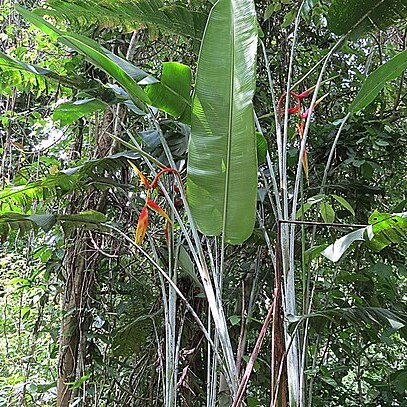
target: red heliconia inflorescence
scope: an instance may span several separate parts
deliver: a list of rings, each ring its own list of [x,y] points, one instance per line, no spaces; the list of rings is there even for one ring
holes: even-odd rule
[[[130,164],[135,171],[138,175],[140,179],[140,183],[146,188],[147,192],[146,201],[144,207],[140,213],[137,225],[135,237],[135,242],[137,245],[141,245],[144,239],[148,226],[148,208],[154,211],[164,218],[166,219],[166,224],[165,229],[168,234],[168,224],[172,224],[171,220],[165,211],[155,202],[149,197],[150,191],[158,188],[158,181],[161,176],[166,173],[173,173],[178,174],[177,170],[170,168],[163,168],[155,177],[152,183],[150,184],[144,174],[138,169],[136,165],[129,161]]]
[[[302,140],[304,133],[305,121],[311,113],[311,109],[309,108],[305,109],[305,111],[301,111],[301,104],[302,100],[310,95],[315,88],[315,86],[306,90],[299,94],[290,91],[290,95],[296,100],[296,106],[288,108],[288,114],[299,114],[300,118],[300,123],[297,127],[297,129],[300,140]],[[309,171],[307,153],[307,149],[305,149],[303,154],[302,161],[304,172],[307,180]],[[285,114],[285,107],[283,107],[283,103],[285,100],[287,93],[285,92],[280,98],[278,102],[278,112],[281,117]],[[313,107],[314,109],[327,95],[325,95],[316,101]]]

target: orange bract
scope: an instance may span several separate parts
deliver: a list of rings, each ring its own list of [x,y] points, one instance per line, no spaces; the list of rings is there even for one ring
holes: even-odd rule
[[[169,222],[172,223],[172,222],[164,210],[156,203],[149,198],[147,198],[147,202],[146,205],[153,210],[158,213],[163,217]]]
[[[147,230],[148,224],[148,211],[147,206],[144,206],[140,214],[138,221],[135,238],[135,242],[137,245],[141,245],[145,236]]]
[[[129,163],[138,175],[140,179],[140,183],[143,184],[146,188],[147,189],[151,189],[151,186],[148,181],[144,174],[139,170],[137,166],[130,161],[128,160]]]

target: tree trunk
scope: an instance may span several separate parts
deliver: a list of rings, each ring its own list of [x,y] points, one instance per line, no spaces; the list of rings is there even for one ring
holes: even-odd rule
[[[93,289],[96,277],[95,273],[99,260],[99,254],[95,246],[98,242],[98,236],[93,232],[82,229],[76,229],[66,237],[66,252],[62,267],[65,284],[62,300],[62,319],[59,346],[57,390],[57,407],[68,407],[73,400],[78,396],[79,387],[72,388],[72,383],[76,382],[85,375],[86,336],[90,323],[88,312],[90,305],[90,295]],[[104,213],[106,207],[106,193],[95,190],[89,192],[84,200],[82,192],[78,196],[74,196],[67,212],[76,213],[86,210],[96,210]],[[112,144],[108,131],[112,128],[113,116],[112,112],[109,107],[105,112],[101,128],[95,132],[96,149],[95,158],[102,158],[108,154]],[[80,147],[82,143],[79,136],[74,148],[74,154],[80,154]]]

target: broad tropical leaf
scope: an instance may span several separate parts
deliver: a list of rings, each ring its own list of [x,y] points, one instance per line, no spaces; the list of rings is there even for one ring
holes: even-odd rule
[[[119,27],[127,31],[132,31],[140,27],[140,23],[152,24],[170,33],[194,38],[195,40],[201,40],[206,20],[206,14],[198,11],[192,11],[184,7],[177,5],[170,5],[166,2],[161,0],[119,0],[115,1],[103,0],[48,0],[45,5],[45,8],[34,10],[37,15],[47,15],[68,20],[72,25],[82,27],[88,27],[95,24],[100,28],[112,28]]]
[[[407,213],[396,214],[380,213],[378,211],[374,211],[370,217],[369,224],[373,225],[369,228],[370,240],[368,243],[369,247],[378,252],[379,251],[393,243],[400,243],[407,237]]]
[[[94,182],[93,186],[104,187],[109,182],[107,186],[112,187],[112,182],[107,178],[100,179],[100,175],[106,172],[113,173],[124,166],[128,166],[128,159],[134,160],[140,158],[138,154],[132,151],[124,151],[119,153],[99,159],[89,160],[80,166],[67,169],[47,176],[42,179],[22,185],[8,186],[0,190],[0,201],[9,205],[13,203],[20,205],[27,205],[33,200],[37,200],[42,201],[69,193],[81,187],[89,185],[90,178]],[[135,186],[122,184],[113,185],[123,188],[131,189]]]
[[[339,35],[345,34],[352,29],[355,34],[360,35],[377,27],[381,29],[385,29],[399,20],[407,18],[407,4],[405,0],[333,0],[328,12],[328,22],[329,26],[333,32]]]
[[[95,229],[104,230],[103,226],[102,224],[107,221],[107,217],[103,213],[93,210],[88,210],[76,214],[60,215],[57,218],[58,222],[60,222],[62,226],[65,233],[69,233],[73,229],[77,227],[84,227],[88,229]]]
[[[332,244],[328,246],[325,250],[322,251],[322,255],[323,255],[331,261],[336,262],[342,257],[345,252],[350,246],[350,245],[356,241],[364,241],[365,239],[366,228],[361,228],[363,229],[358,229],[344,236],[337,240]]]
[[[144,103],[148,103],[149,99],[147,95],[134,79],[135,75],[139,81],[148,75],[143,72],[126,61],[118,57],[99,45],[98,43],[84,36],[72,33],[63,32],[35,14],[17,5],[16,10],[25,18],[53,39],[58,41],[84,55],[92,64],[101,69],[113,77],[126,91],[133,102],[140,108],[144,109]],[[132,74],[128,72],[131,66]]]
[[[2,238],[6,237],[11,230],[18,230],[21,235],[33,229],[37,230],[40,228],[46,232],[52,229],[55,224],[60,223],[66,233],[72,229],[72,228],[82,226],[91,229],[100,228],[102,223],[106,222],[106,217],[102,213],[95,211],[87,211],[68,215],[48,214],[36,214],[6,213],[0,215],[0,235]]]
[[[407,68],[407,49],[406,51],[401,52],[384,64],[382,65],[369,75],[364,82],[361,89],[350,107],[351,111],[355,112],[359,111],[370,104],[384,87],[388,81],[395,79],[403,73]]]
[[[0,51],[0,69],[5,70],[16,70],[21,72],[25,72],[43,77],[51,80],[70,88],[73,88],[85,91],[89,94],[103,95],[107,93],[107,90],[103,88],[100,84],[93,80],[88,80],[78,76],[70,77],[60,75],[46,68],[20,61]]]
[[[258,164],[263,164],[266,160],[267,150],[268,148],[267,141],[263,134],[259,132],[256,132],[257,148],[257,156]]]
[[[7,237],[8,233],[12,230],[18,230],[21,236],[32,229],[36,230],[40,228],[47,232],[54,226],[57,221],[55,215],[49,214],[42,214],[30,215],[12,212],[0,214],[0,236],[3,238]]]
[[[69,102],[58,105],[53,114],[53,121],[59,121],[60,126],[64,126],[72,123],[85,116],[100,110],[104,109],[106,107],[106,103],[94,98],[90,99],[79,100],[74,102]]]
[[[14,69],[21,70],[38,75],[49,75],[53,73],[50,70],[34,65],[18,61],[10,56],[0,51],[0,67],[4,67]]]
[[[192,128],[189,149],[187,192],[193,216],[200,230],[206,235],[217,235],[224,233],[226,240],[234,244],[240,244],[251,235],[254,226],[256,201],[257,181],[256,138],[254,123],[252,100],[255,88],[257,29],[254,2],[241,0],[221,0],[216,3],[211,12],[205,32],[199,57],[195,93],[193,103]]]
[[[185,116],[184,122],[189,122],[191,114],[191,95],[192,77],[191,68],[180,63],[174,62],[164,62],[160,82],[151,84],[146,87],[146,92],[150,99],[153,106],[175,117]]]

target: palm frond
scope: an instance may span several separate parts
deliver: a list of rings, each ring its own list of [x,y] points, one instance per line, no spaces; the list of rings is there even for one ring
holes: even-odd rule
[[[128,32],[138,28],[142,24],[152,24],[165,31],[174,34],[189,37],[200,40],[202,36],[207,17],[205,13],[198,11],[192,11],[184,7],[177,5],[169,5],[161,0],[131,0],[127,1],[121,0],[49,0],[43,8],[35,10],[36,14],[50,16],[68,21],[74,29],[83,28],[94,26],[101,28],[115,28],[119,27]]]

